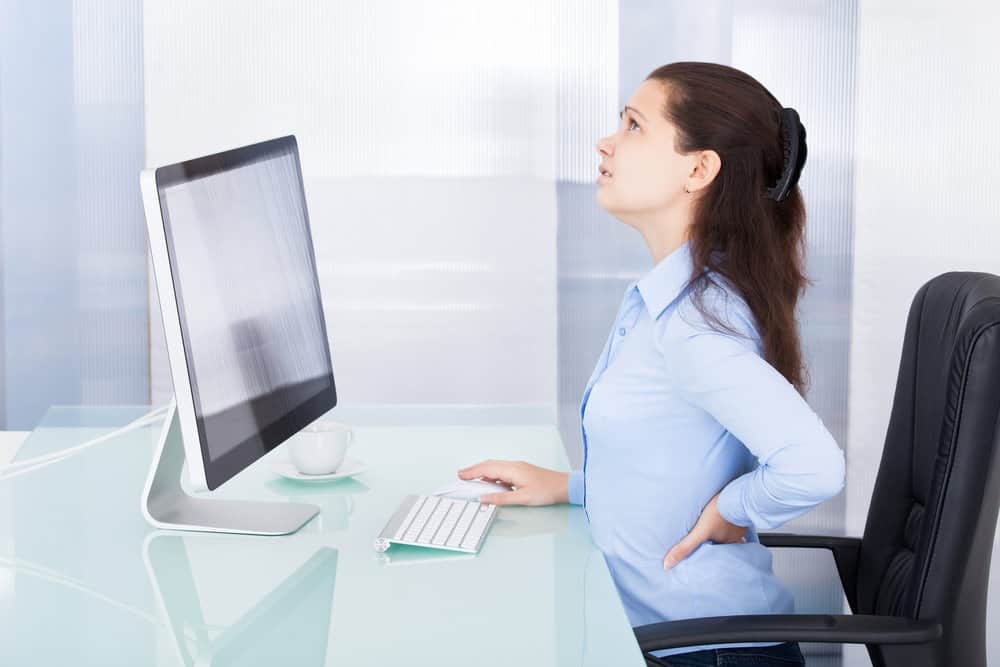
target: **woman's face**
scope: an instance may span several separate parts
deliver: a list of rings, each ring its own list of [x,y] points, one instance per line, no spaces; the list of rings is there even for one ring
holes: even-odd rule
[[[601,158],[600,169],[611,174],[598,176],[597,203],[610,213],[626,221],[631,217],[667,211],[686,205],[688,196],[685,191],[694,161],[692,157],[679,154],[674,149],[675,127],[660,114],[666,100],[667,91],[664,84],[655,80],[646,80],[635,92],[621,114],[621,120],[615,133],[599,140],[596,146]]]

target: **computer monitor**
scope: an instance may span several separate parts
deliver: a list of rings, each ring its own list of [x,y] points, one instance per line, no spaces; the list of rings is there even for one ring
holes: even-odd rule
[[[212,491],[335,406],[337,399],[296,140],[288,136],[144,171],[140,179],[146,215],[152,264],[161,310],[174,394],[141,504],[147,520],[158,528],[275,534],[291,533],[317,513],[316,506],[285,503],[245,503],[194,498],[180,488],[180,467],[186,457],[191,491]]]

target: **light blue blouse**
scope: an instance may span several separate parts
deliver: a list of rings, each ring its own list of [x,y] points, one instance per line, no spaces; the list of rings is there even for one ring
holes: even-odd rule
[[[753,316],[743,299],[721,277],[703,293],[705,306],[745,337],[715,331],[694,307],[688,283],[692,268],[689,243],[684,243],[627,289],[610,335],[585,390],[580,407],[584,455],[583,468],[569,474],[569,501],[584,506],[594,541],[603,552],[632,626],[683,618],[743,614],[794,613],[794,598],[773,573],[771,552],[759,543],[756,530],[776,528],[839,493],[844,486],[845,456],[826,427],[793,386],[764,359]],[[691,530],[708,501],[721,490],[717,508],[729,522],[747,527],[746,543],[724,544],[705,542],[667,572],[661,567],[665,554]],[[724,646],[713,644],[656,651],[659,656]],[[778,642],[733,643],[725,646],[766,646]]]

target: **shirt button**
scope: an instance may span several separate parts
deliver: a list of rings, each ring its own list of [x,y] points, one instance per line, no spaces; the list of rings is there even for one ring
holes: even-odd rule
[[[626,333],[626,329],[623,327],[622,327],[618,329],[618,333],[620,336],[624,336]]]

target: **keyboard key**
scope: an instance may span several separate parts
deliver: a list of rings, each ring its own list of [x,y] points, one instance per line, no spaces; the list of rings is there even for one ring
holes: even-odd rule
[[[470,549],[474,549],[479,541],[485,530],[486,526],[496,507],[495,505],[481,505],[474,518],[468,532],[461,542],[461,548]]]
[[[454,530],[446,543],[446,546],[458,549],[464,536],[477,513],[478,507],[480,506],[478,502],[468,502],[465,506],[462,514]]]
[[[430,542],[434,545],[443,545],[454,529],[466,505],[465,501],[453,501],[441,526]]]
[[[411,524],[420,509],[426,500],[426,497],[421,496],[415,499],[407,515],[401,523],[393,537],[394,540],[401,540],[405,534],[407,529]]]
[[[426,525],[416,540],[419,543],[430,543],[432,537],[440,526],[444,519],[451,504],[451,500],[446,499],[438,503]]]
[[[425,501],[413,522],[403,537],[403,541],[412,542],[416,541],[419,533],[426,523],[440,499],[437,497],[423,497]]]

